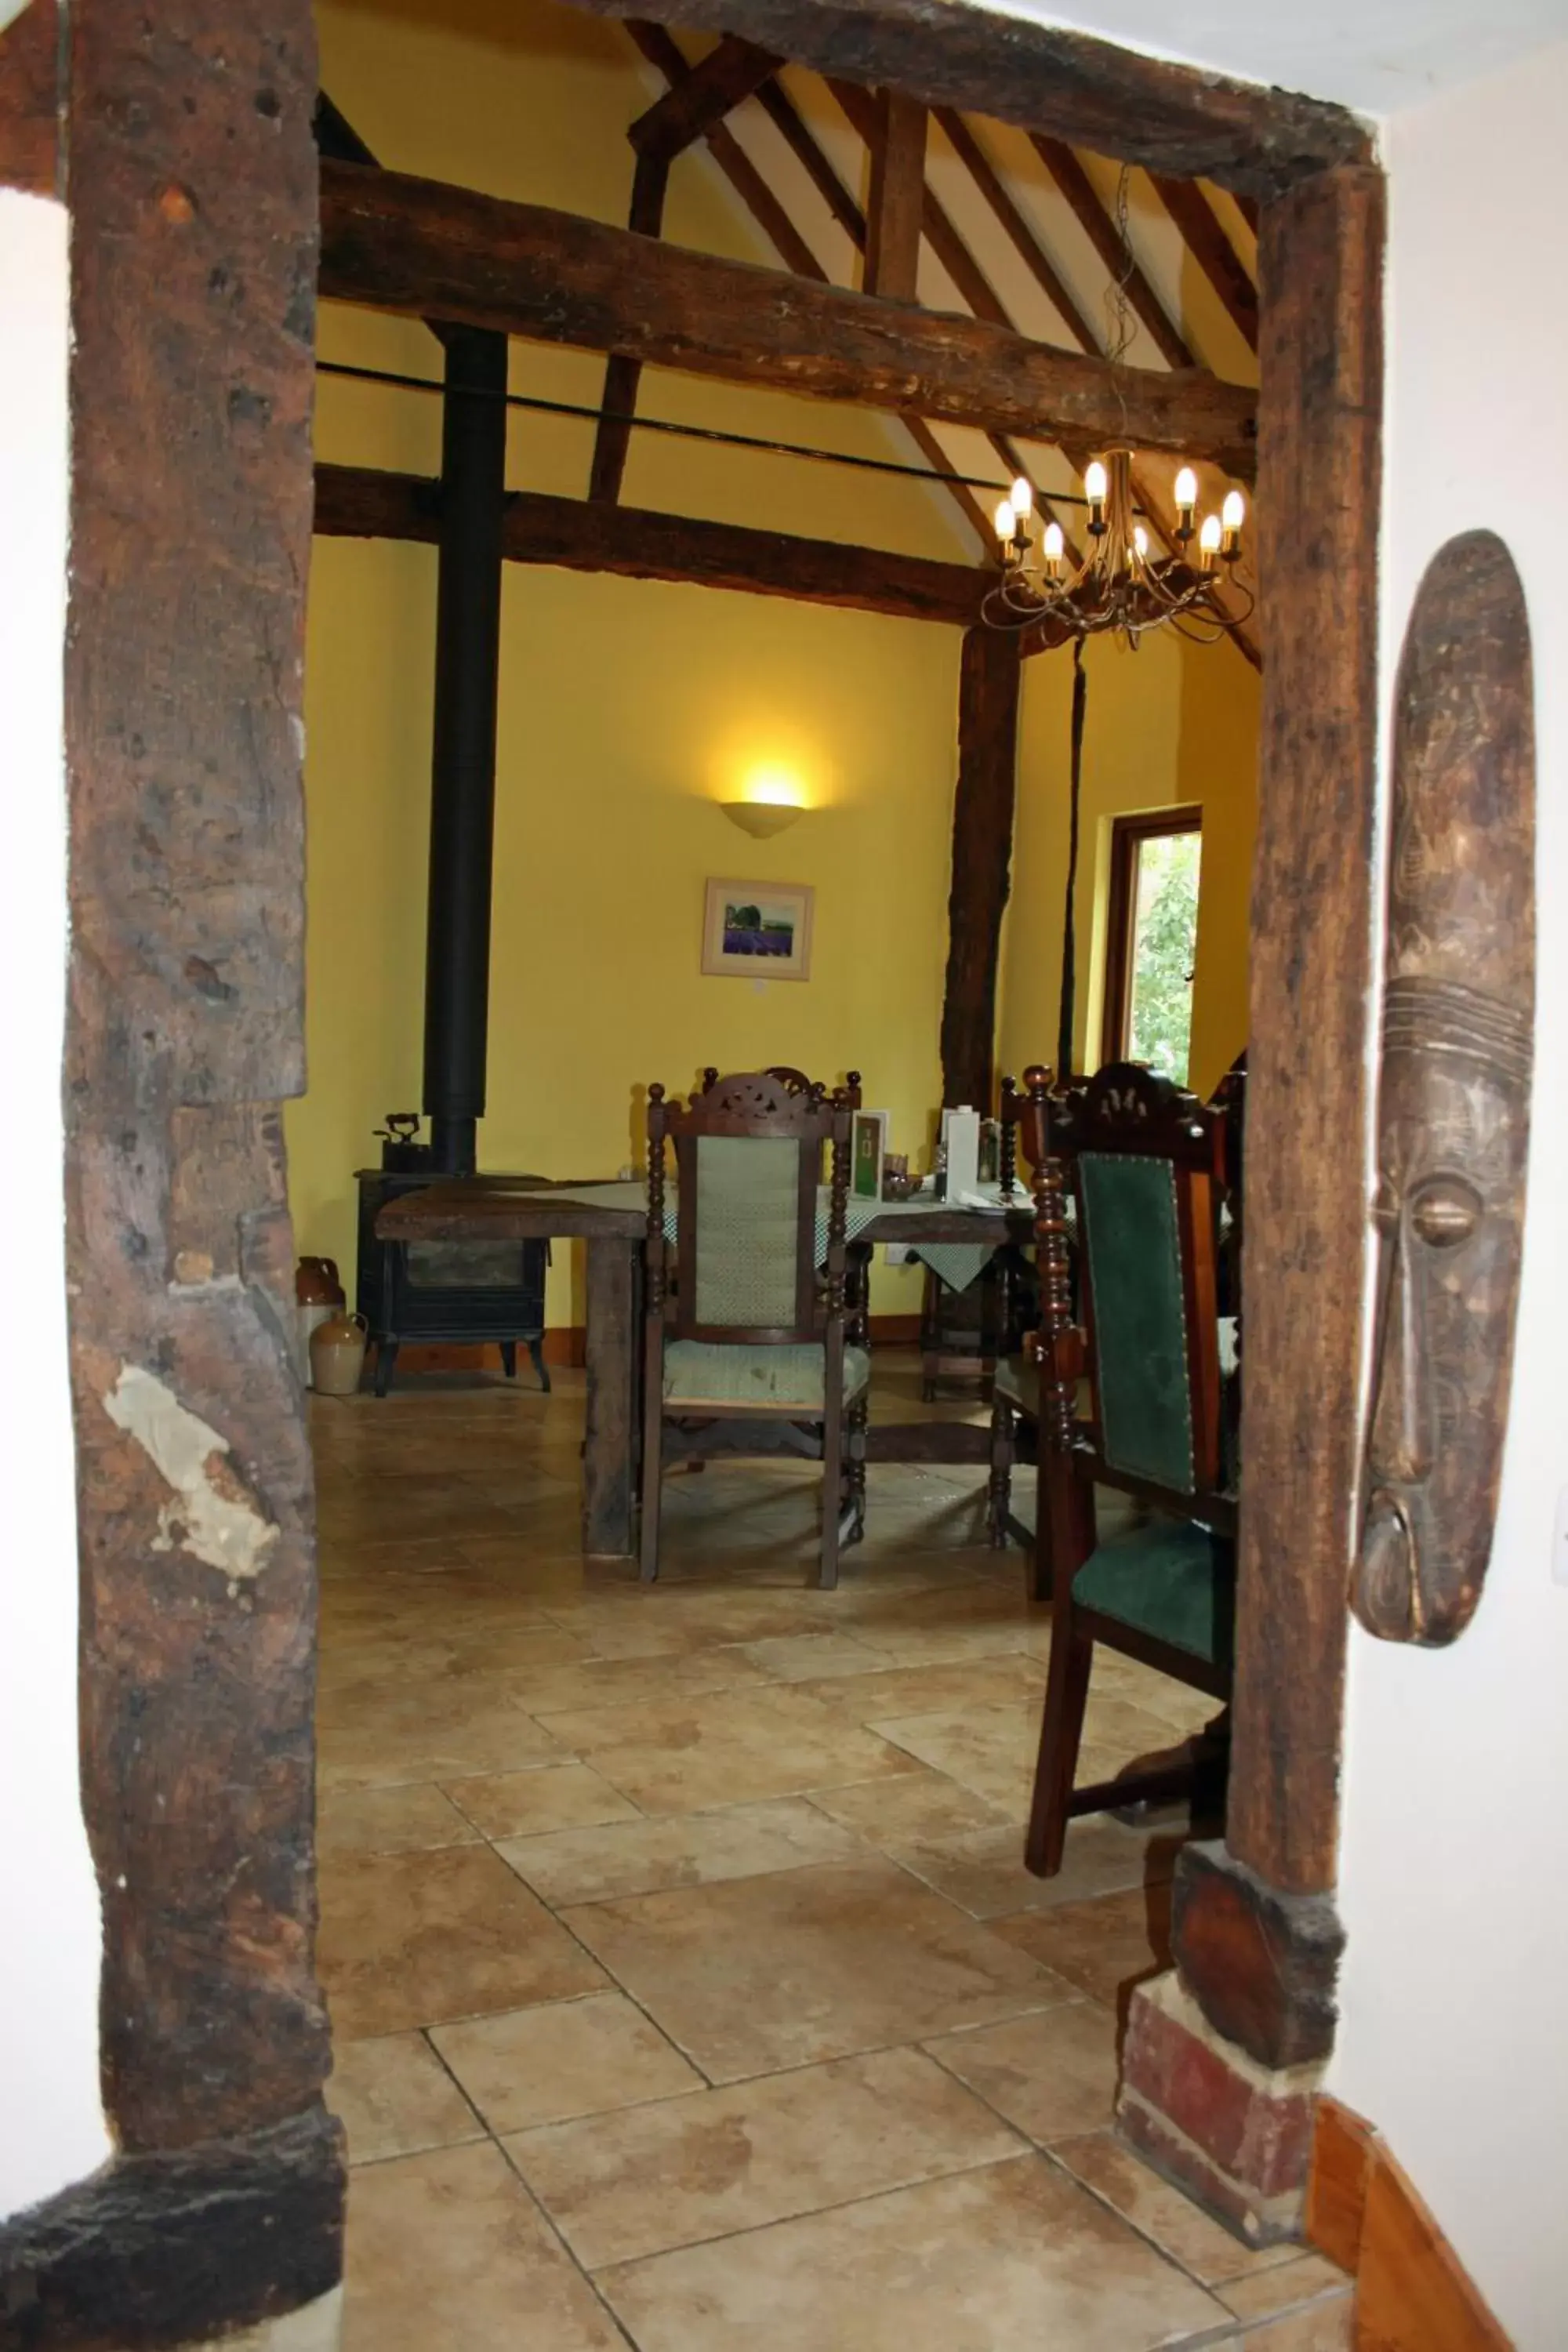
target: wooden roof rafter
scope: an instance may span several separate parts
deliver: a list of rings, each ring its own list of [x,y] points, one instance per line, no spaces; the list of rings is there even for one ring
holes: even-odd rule
[[[721,122],[709,125],[703,134],[712,157],[756,223],[794,273],[826,285],[832,280],[773,190],[727,126]],[[793,150],[858,251],[865,252],[868,232],[866,217],[774,78],[765,78],[752,93]],[[677,89],[692,71],[671,34],[661,25],[629,17],[626,29],[644,58]],[[966,484],[942,482],[987,552],[993,543],[987,516]],[[904,415],[900,422],[939,478],[948,471],[945,453],[924,420]]]
[[[670,33],[644,20],[628,26],[643,52],[679,89],[725,58],[725,79],[741,98],[754,97],[866,263],[866,289],[876,291],[879,270],[874,231],[777,80],[773,54],[728,36],[700,67],[689,67]],[[826,76],[827,87],[868,151],[873,212],[878,205],[889,123],[905,142],[903,208],[910,212],[911,173],[919,172],[920,231],[973,315],[1011,330],[1016,323],[924,175],[927,119],[919,102],[904,101],[902,114],[890,110],[890,93],[869,90],[838,76]],[[974,131],[955,107],[938,107],[933,118],[1079,350],[1100,354],[1106,346],[990,160]],[[1167,316],[1137,263],[1123,249],[1120,232],[1075,152],[1038,139],[1036,144],[1109,270],[1129,282],[1129,294],[1171,366],[1192,367],[1194,355]],[[1216,285],[1227,275],[1215,241],[1229,257],[1230,306],[1243,302],[1250,283],[1215,215],[1196,185],[1161,179],[1155,184],[1195,258]],[[1173,525],[1146,476],[1138,476],[1133,489],[1154,535],[1169,554],[1177,551]],[[992,432],[986,438],[1010,473],[1029,479],[1044,513],[1054,511],[1012,439]],[[913,294],[911,229],[907,224],[897,232],[905,244],[897,281],[879,289],[907,299]],[[989,520],[968,492],[956,486],[968,520],[990,551]],[[941,445],[926,427],[920,436],[933,470],[944,465]],[[1255,641],[1238,626],[1237,643],[1255,667],[1259,659]],[[1070,462],[1081,467],[1086,451],[1067,450]],[[1063,528],[1073,562],[1079,560],[1071,533]],[[1193,240],[1183,223],[1192,221],[1197,214]]]

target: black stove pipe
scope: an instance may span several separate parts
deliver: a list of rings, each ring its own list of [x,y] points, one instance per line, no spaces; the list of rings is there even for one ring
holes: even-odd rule
[[[496,331],[454,327],[445,331],[446,350],[428,898],[423,1105],[430,1122],[432,1162],[443,1173],[472,1174],[476,1166],[476,1126],[485,1108],[506,434],[507,339]]]

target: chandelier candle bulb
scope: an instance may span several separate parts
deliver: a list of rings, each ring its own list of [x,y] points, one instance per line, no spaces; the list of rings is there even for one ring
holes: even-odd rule
[[[1222,531],[1222,551],[1227,561],[1234,561],[1239,551],[1241,532],[1245,519],[1245,501],[1239,490],[1232,489],[1224,499],[1221,515]]]
[[[1084,474],[1084,485],[1089,510],[1089,528],[1092,535],[1098,536],[1104,532],[1106,522],[1106,503],[1109,487],[1109,478],[1106,467],[1102,462],[1097,459],[1090,462]]]
[[[1003,499],[998,504],[994,514],[994,526],[999,540],[1005,547],[1010,545],[1015,538],[1016,520],[1016,511],[1010,499]]]
[[[1065,537],[1059,522],[1052,521],[1047,525],[1043,537],[1042,549],[1044,560],[1047,572],[1053,578],[1058,575],[1065,552]]]
[[[1027,478],[1020,476],[1013,483],[1009,500],[1019,520],[1026,519],[1032,511],[1034,496],[1032,486]]]
[[[1200,533],[1200,545],[1202,567],[1205,571],[1212,571],[1215,557],[1221,550],[1222,528],[1219,516],[1211,514],[1205,518]]]
[[[1148,556],[1149,541],[1147,531],[1142,524],[1134,527],[1133,539],[1134,551],[1140,561],[1145,560]]]

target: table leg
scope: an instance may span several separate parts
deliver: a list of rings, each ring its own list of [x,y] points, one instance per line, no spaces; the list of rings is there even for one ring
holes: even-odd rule
[[[636,1439],[638,1423],[640,1318],[637,1300],[640,1244],[622,1235],[589,1239],[586,1245],[586,1425],[584,1450],[584,1550],[592,1555],[629,1556],[634,1550]]]

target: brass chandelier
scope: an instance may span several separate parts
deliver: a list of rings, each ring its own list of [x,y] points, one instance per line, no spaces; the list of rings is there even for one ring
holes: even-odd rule
[[[1192,467],[1182,467],[1173,486],[1177,513],[1173,553],[1155,557],[1133,499],[1131,450],[1115,447],[1086,467],[1083,479],[1089,548],[1076,568],[1068,561],[1063,527],[1053,519],[1040,532],[1037,561],[1031,529],[1035,499],[1030,483],[1021,476],[995,509],[994,521],[1003,569],[1001,578],[984,601],[983,616],[992,626],[1018,629],[1053,623],[1077,636],[1116,631],[1131,646],[1149,630],[1169,625],[1193,642],[1213,644],[1251,615],[1257,600],[1237,575],[1247,509],[1240,490],[1229,489],[1219,510],[1197,521],[1198,483]],[[1228,602],[1222,604],[1216,592],[1225,584]]]
[[[1247,622],[1256,608],[1256,595],[1238,576],[1246,509],[1241,490],[1230,488],[1217,510],[1197,520],[1199,485],[1194,467],[1184,463],[1174,480],[1175,525],[1168,552],[1155,557],[1134,497],[1131,448],[1116,445],[1086,465],[1082,486],[1089,548],[1080,562],[1069,557],[1061,523],[1046,521],[1037,554],[1031,530],[1035,499],[1030,481],[1020,476],[994,514],[1003,572],[982,604],[983,618],[994,627],[1023,630],[1043,624],[1079,639],[1110,631],[1134,648],[1144,633],[1168,625],[1192,642],[1213,645]],[[1122,265],[1108,290],[1106,353],[1115,380],[1133,335],[1127,289],[1135,268],[1129,218],[1130,171],[1122,166],[1113,209]]]

